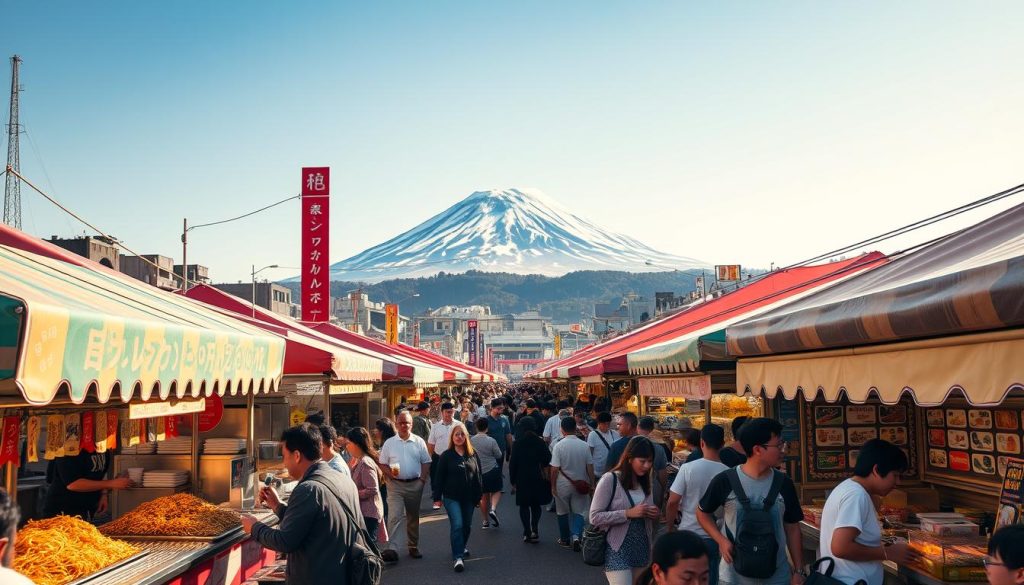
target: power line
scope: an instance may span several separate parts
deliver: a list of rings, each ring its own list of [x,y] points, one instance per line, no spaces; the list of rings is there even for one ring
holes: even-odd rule
[[[193,225],[188,227],[186,231],[191,231],[198,228],[218,225],[242,219],[282,204],[295,199],[300,199],[302,195],[295,195],[253,211],[239,216],[228,219],[202,224]]]

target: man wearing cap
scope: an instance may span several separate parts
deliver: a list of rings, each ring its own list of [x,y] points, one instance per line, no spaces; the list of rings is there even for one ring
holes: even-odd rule
[[[412,433],[420,437],[426,443],[430,437],[431,423],[427,415],[430,409],[430,404],[425,401],[419,403],[416,409],[417,413],[413,421]]]
[[[448,449],[451,431],[454,425],[454,405],[450,402],[444,402],[441,406],[441,421],[431,425],[427,445],[428,451],[432,459],[430,470],[431,481],[432,480],[436,469],[440,454]],[[440,506],[436,502],[432,505],[434,510],[439,510]]]

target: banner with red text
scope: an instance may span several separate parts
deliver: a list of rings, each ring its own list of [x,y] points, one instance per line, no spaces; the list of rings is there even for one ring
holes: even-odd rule
[[[302,191],[301,252],[302,256],[301,269],[301,294],[302,320],[311,322],[328,321],[331,315],[330,302],[329,227],[329,167],[303,167],[302,172]]]

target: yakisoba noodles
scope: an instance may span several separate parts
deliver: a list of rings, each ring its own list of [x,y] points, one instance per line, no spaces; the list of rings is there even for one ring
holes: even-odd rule
[[[38,585],[61,585],[88,575],[138,553],[139,549],[130,544],[103,536],[94,526],[76,517],[61,515],[49,519],[30,521],[17,533],[13,569],[29,578]]]
[[[175,495],[160,497],[142,504],[132,511],[111,522],[99,527],[102,533],[115,536],[182,536],[205,537],[216,536],[230,529],[240,526],[240,517],[237,513],[220,508],[190,494],[180,493]]]

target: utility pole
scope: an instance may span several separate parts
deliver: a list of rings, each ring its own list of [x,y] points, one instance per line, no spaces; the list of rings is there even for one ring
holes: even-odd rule
[[[7,170],[12,170],[20,172],[20,149],[19,138],[21,130],[19,119],[19,93],[21,89],[19,83],[19,67],[22,60],[17,54],[11,57],[12,70],[10,102],[10,111],[8,129],[8,145]],[[6,176],[3,223],[20,230],[22,225],[21,206],[20,179],[8,172]]]

